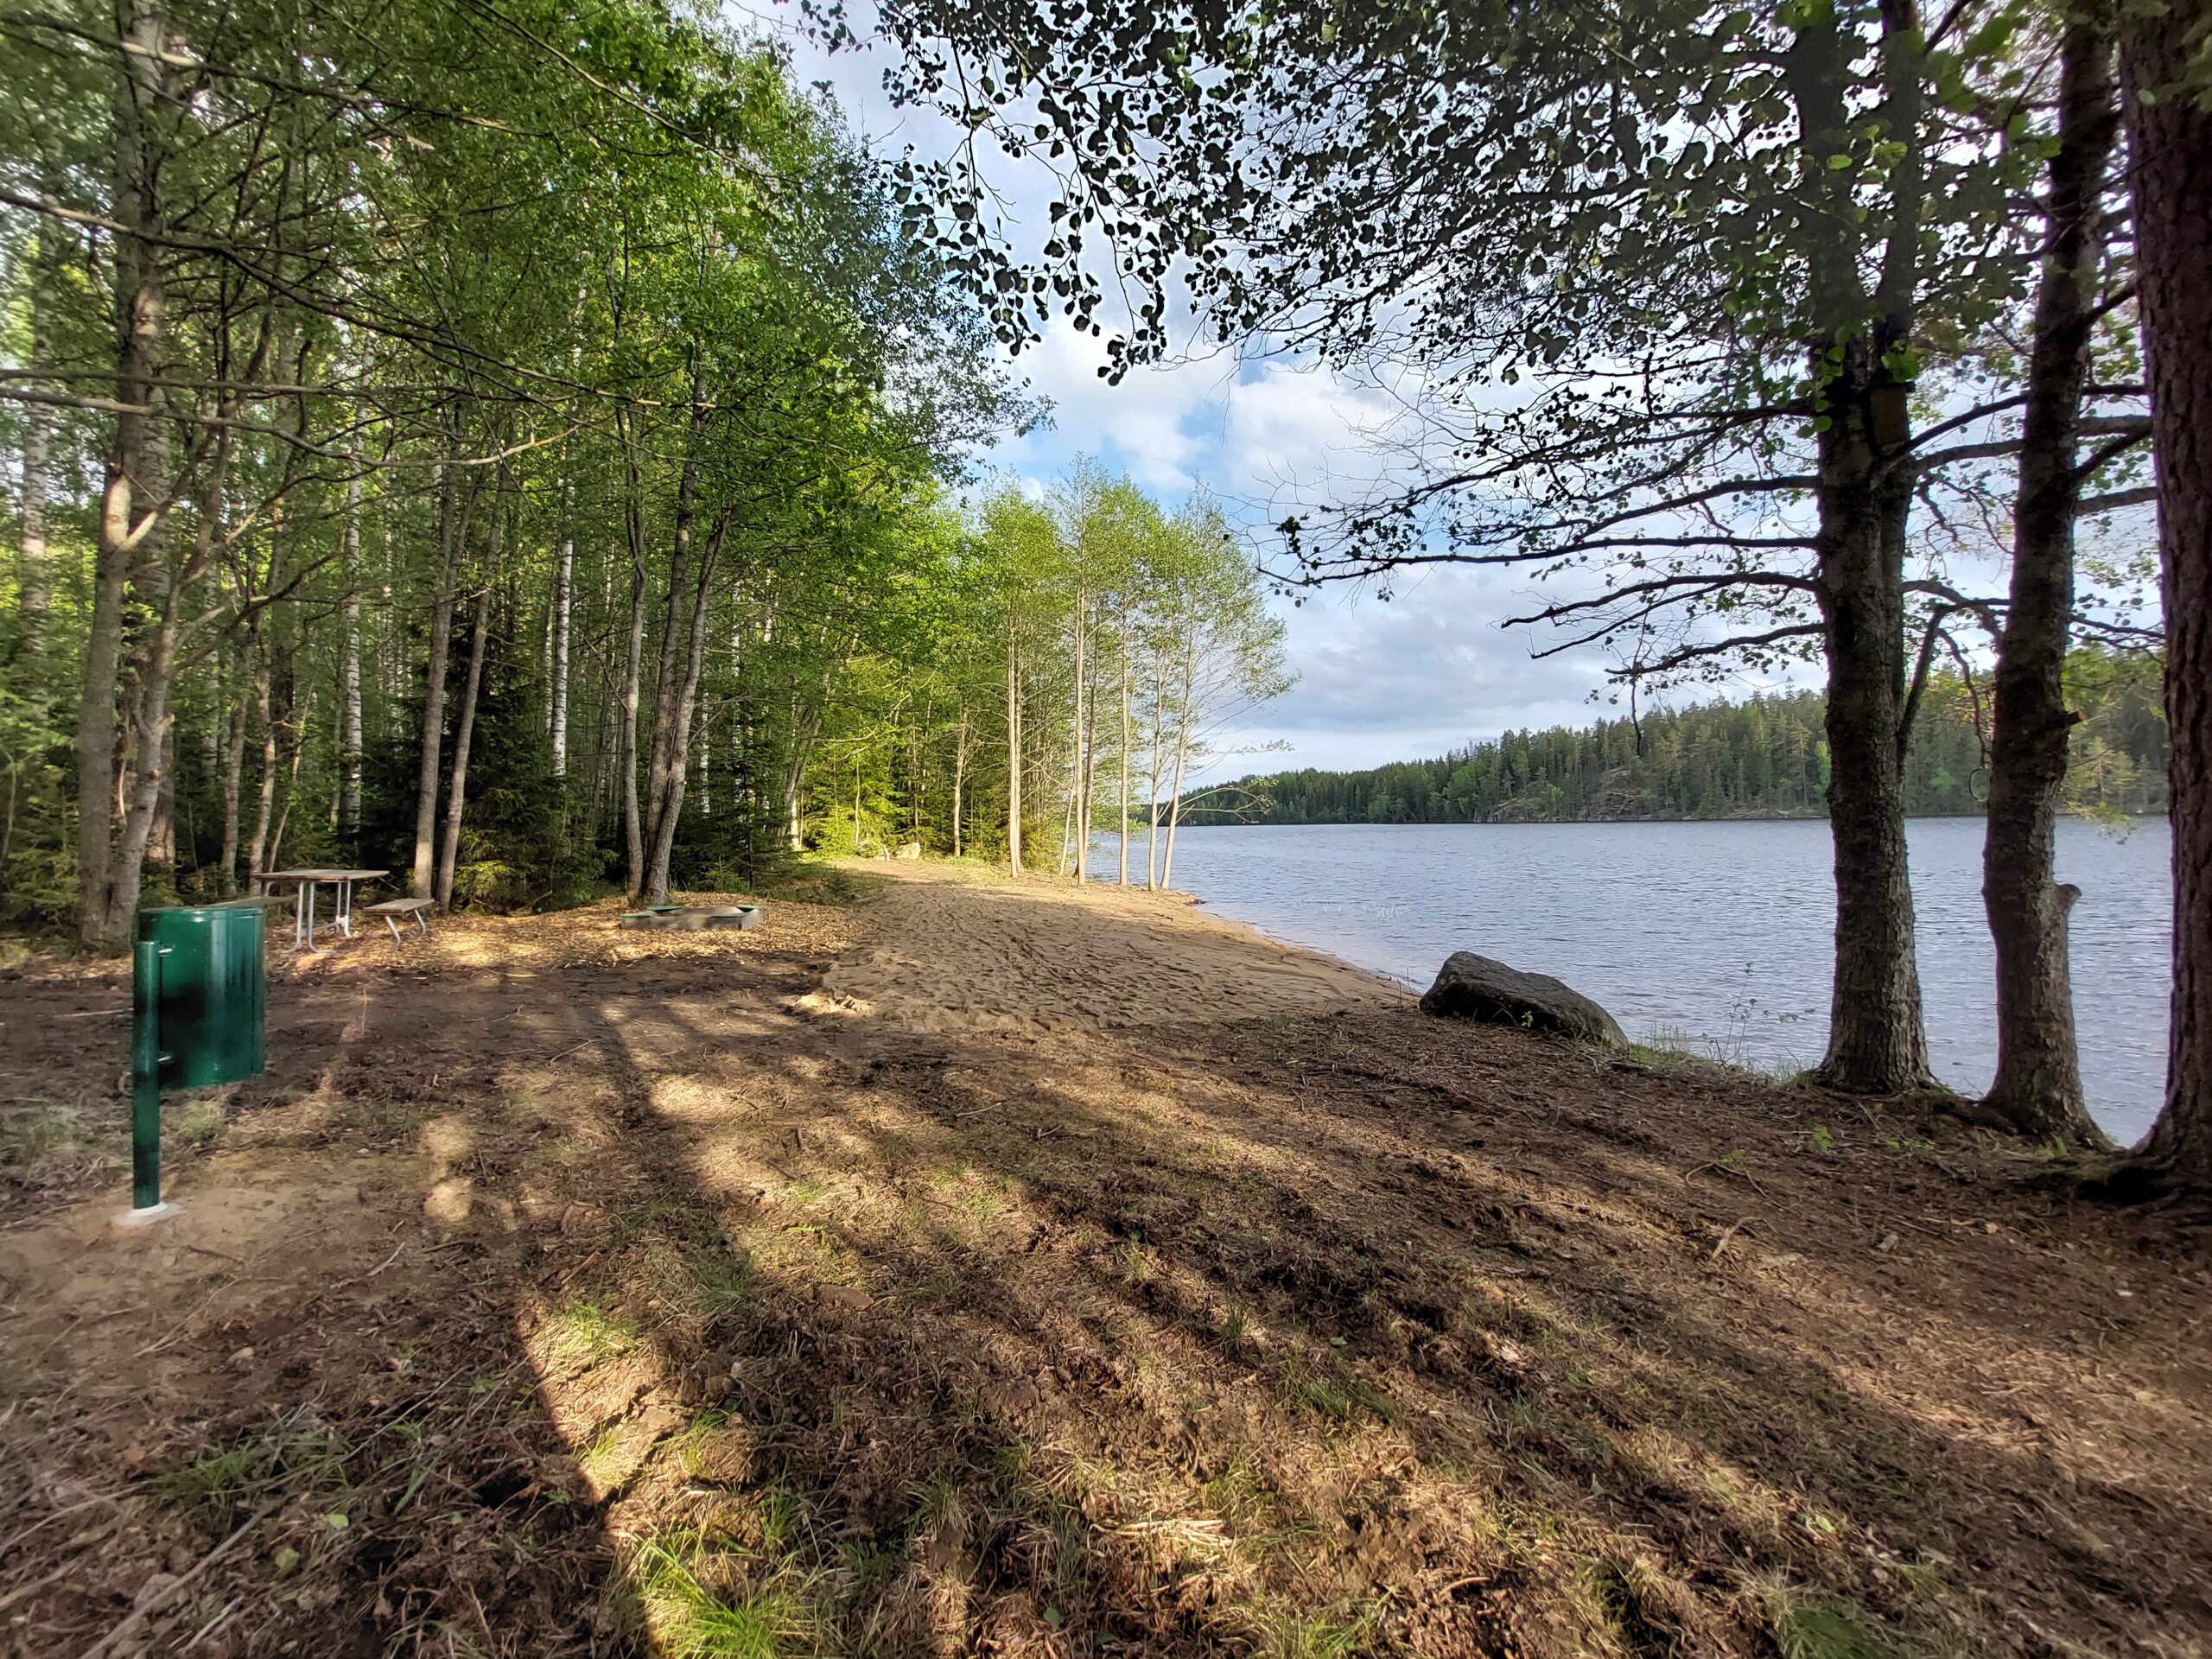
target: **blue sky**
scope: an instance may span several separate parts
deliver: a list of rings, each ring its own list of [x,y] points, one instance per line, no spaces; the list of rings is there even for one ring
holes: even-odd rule
[[[1591,697],[1602,686],[1604,661],[1596,652],[1535,660],[1531,634],[1501,628],[1500,619],[1527,608],[1535,589],[1526,574],[1451,567],[1406,580],[1387,604],[1369,592],[1338,588],[1311,594],[1300,607],[1281,600],[1295,689],[1251,716],[1239,745],[1287,744],[1289,752],[1256,762],[1228,754],[1209,772],[1230,776],[1255,766],[1353,767],[1430,755],[1512,728],[1586,723],[1612,711]],[[1079,455],[1093,456],[1173,507],[1200,485],[1255,526],[1279,520],[1292,503],[1312,503],[1375,474],[1378,465],[1363,435],[1389,417],[1393,403],[1375,387],[1352,384],[1312,363],[1221,356],[1134,372],[1116,386],[1099,378],[1104,344],[1059,324],[1016,364],[1054,409],[1049,426],[1004,440],[981,460],[987,470],[1034,486],[1051,482]],[[911,143],[926,157],[945,154],[957,137],[947,123],[891,106],[879,86],[884,59],[866,53],[824,54],[798,34],[788,6],[728,11],[736,24],[772,29],[787,43],[801,80],[826,82],[852,123],[887,156]],[[994,181],[1033,226],[1046,225],[1046,181],[1011,170]]]

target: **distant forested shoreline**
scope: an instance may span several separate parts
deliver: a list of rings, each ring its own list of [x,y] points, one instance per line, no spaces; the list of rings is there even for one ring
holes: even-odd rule
[[[1437,757],[1357,771],[1298,770],[1252,776],[1187,794],[1182,811],[1196,822],[1256,823],[1594,822],[1824,817],[1828,763],[1821,695],[1812,691],[1704,704],[1602,721],[1585,728],[1514,732]],[[2073,810],[2092,816],[2160,814],[2166,809],[2166,725],[2159,702],[2160,664],[2154,657],[2082,648],[2068,663],[2069,704],[2081,717],[2073,733],[2066,801]],[[1983,810],[1986,778],[1983,741],[1989,717],[1987,689],[1945,675],[1930,679],[1907,754],[1904,808],[1910,816],[1974,816]]]

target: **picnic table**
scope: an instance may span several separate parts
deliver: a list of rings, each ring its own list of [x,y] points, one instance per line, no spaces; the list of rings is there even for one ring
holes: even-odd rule
[[[263,873],[257,880],[265,894],[270,887],[289,886],[295,889],[296,921],[295,950],[312,948],[316,926],[317,887],[329,883],[336,889],[332,921],[350,938],[353,892],[356,884],[384,877],[388,872],[380,869],[303,868]]]

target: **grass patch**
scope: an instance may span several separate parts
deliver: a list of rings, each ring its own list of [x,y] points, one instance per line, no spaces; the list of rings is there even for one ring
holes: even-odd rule
[[[0,1103],[0,1169],[29,1169],[74,1151],[85,1138],[82,1110],[56,1101],[30,1099]]]
[[[934,1307],[945,1306],[959,1300],[965,1288],[963,1281],[956,1271],[940,1267],[911,1285],[900,1287],[897,1294],[900,1299],[918,1306]]]
[[[246,1442],[226,1449],[206,1451],[192,1462],[159,1475],[152,1484],[160,1500],[211,1526],[218,1526],[258,1487],[270,1461],[267,1449],[256,1442]]]
[[[1252,1652],[1264,1659],[1344,1659],[1361,1651],[1376,1618],[1373,1610],[1338,1608],[1318,1615],[1262,1608],[1252,1612]]]
[[[172,1145],[199,1147],[212,1142],[219,1133],[226,1119],[221,1100],[203,1098],[188,1101],[172,1116],[167,1127]]]
[[[692,1257],[689,1270],[691,1281],[690,1299],[698,1313],[710,1319],[734,1313],[750,1304],[760,1294],[760,1282],[749,1255],[743,1251],[701,1251]]]
[[[812,1580],[790,1568],[774,1569],[756,1583],[745,1570],[754,1563],[741,1554],[713,1552],[694,1537],[666,1536],[648,1541],[638,1554],[637,1573],[645,1615],[658,1652],[666,1659],[776,1659],[810,1647],[819,1624]]]
[[[623,1486],[642,1460],[640,1450],[626,1442],[618,1425],[604,1428],[575,1455],[577,1468],[599,1492],[613,1492]]]
[[[1386,1421],[1394,1421],[1396,1412],[1387,1396],[1346,1366],[1322,1357],[1301,1343],[1294,1341],[1282,1361],[1278,1391],[1285,1408],[1294,1414],[1313,1415],[1338,1421],[1347,1421],[1363,1409]]]
[[[538,1331],[538,1341],[543,1362],[556,1370],[579,1371],[628,1351],[637,1341],[638,1331],[634,1324],[594,1302],[580,1301],[565,1306],[549,1315]]]
[[[1791,1586],[1777,1576],[1762,1581],[1760,1597],[1770,1634],[1783,1659],[1888,1659],[1896,1650],[1859,1610],[1841,1599],[1817,1594]]]

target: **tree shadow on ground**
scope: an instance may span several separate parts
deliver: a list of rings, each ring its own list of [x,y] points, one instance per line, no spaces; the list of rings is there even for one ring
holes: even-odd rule
[[[371,1478],[283,1452],[244,1497],[325,1529],[294,1576],[211,1575],[248,1611],[236,1651],[401,1651],[939,1654],[1765,1654],[1794,1632],[1973,1653],[2190,1644],[2211,1623],[2202,1382],[2146,1325],[2097,1330],[2107,1380],[2088,1377],[2063,1339],[2105,1278],[2013,1240],[2027,1215],[1961,1144],[1923,1155],[1836,1126],[1834,1154],[1811,1157],[1794,1098],[1719,1073],[1651,1077],[1512,1033],[1461,1031],[1389,1012],[1190,1031],[923,1034],[812,1009],[813,965],[797,958],[435,976],[410,1002],[397,983],[303,988],[278,1071],[234,1128],[238,1147],[375,1169],[410,1300],[228,1395],[229,1417],[180,1426],[148,1484],[344,1398],[346,1444],[376,1448]],[[2107,1241],[2166,1319],[2202,1318],[2202,1266],[2149,1262]],[[330,1320],[313,1298],[273,1308],[256,1351]],[[2007,1255],[1995,1258],[1967,1222],[2002,1213]],[[2141,1440],[2176,1425],[2165,1465],[2146,1467]],[[235,1335],[196,1333],[211,1368]],[[1873,1248],[1915,1217],[1910,1251]]]

